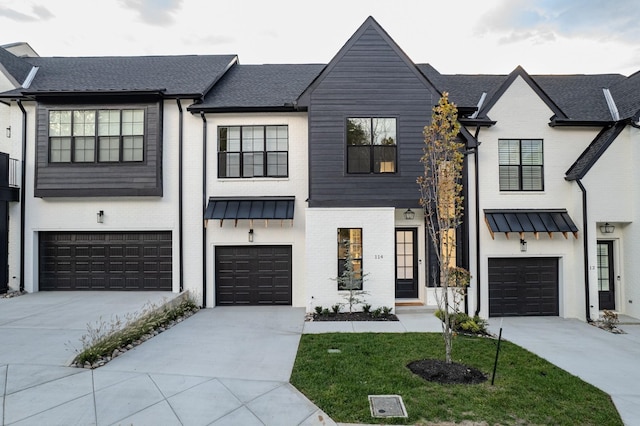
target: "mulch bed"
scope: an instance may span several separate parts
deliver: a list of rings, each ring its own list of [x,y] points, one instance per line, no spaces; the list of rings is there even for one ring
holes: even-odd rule
[[[324,315],[315,313],[310,317],[309,321],[398,321],[396,314],[383,315],[375,317],[370,313],[360,312],[346,313],[341,313]]]
[[[428,381],[444,384],[476,384],[481,383],[487,380],[487,375],[475,368],[456,363],[451,363],[447,364],[445,361],[436,359],[426,359],[411,362],[407,366],[413,373]]]

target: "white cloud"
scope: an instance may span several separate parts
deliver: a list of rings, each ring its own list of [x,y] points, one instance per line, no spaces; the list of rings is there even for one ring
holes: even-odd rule
[[[175,19],[173,14],[180,9],[183,0],[120,0],[125,7],[130,8],[138,12],[139,18],[144,22],[151,25],[162,26],[174,23]]]

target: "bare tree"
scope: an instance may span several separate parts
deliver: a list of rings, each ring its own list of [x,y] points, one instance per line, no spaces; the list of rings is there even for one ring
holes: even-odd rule
[[[438,263],[438,278],[441,288],[437,300],[442,316],[443,337],[445,345],[445,359],[448,364],[452,362],[451,356],[454,333],[452,325],[452,315],[457,309],[454,297],[450,297],[449,288],[458,286],[459,274],[456,265],[456,229],[461,224],[463,215],[463,202],[461,181],[464,153],[464,144],[458,140],[460,125],[457,119],[457,109],[455,104],[449,102],[448,93],[444,92],[437,105],[433,107],[430,125],[424,128],[424,144],[421,160],[424,167],[424,174],[417,179],[421,196],[420,203],[425,213],[426,225]]]

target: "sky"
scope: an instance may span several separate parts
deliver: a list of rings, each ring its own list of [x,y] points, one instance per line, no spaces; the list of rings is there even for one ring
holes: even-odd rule
[[[581,74],[614,73],[629,75],[640,69],[640,2],[636,0],[326,0],[319,1],[285,0],[0,0],[0,45],[20,41],[27,42],[42,56],[114,56],[196,54],[237,54],[241,64],[281,63],[328,63],[368,16],[373,16],[415,63],[429,63],[443,74],[507,74],[519,65],[531,74]]]

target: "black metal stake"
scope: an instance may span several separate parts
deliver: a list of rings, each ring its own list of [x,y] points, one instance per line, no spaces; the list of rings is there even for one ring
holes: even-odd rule
[[[499,331],[499,335],[498,340],[496,354],[494,364],[493,373],[491,383],[492,387],[494,384],[495,376],[497,367],[498,359],[498,357],[500,349],[502,330],[502,326]]]

